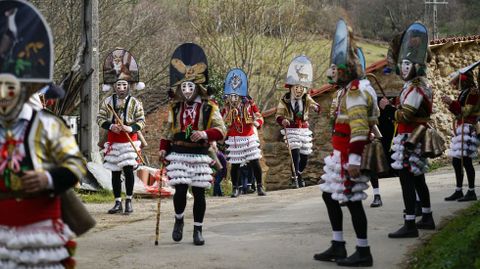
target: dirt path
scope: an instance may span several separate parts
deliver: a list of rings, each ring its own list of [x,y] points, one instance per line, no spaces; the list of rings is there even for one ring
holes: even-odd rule
[[[98,220],[98,226],[92,231],[77,240],[79,245],[76,257],[79,268],[91,269],[98,268],[283,268],[338,268],[334,263],[320,262],[313,260],[313,254],[324,250],[330,245],[331,231],[325,207],[318,185],[297,190],[287,190],[268,193],[268,197],[259,197],[255,195],[242,196],[237,199],[212,197],[207,200],[207,210],[204,227],[205,246],[194,246],[192,242],[192,232],[193,228],[192,209],[193,200],[188,201],[183,241],[179,243],[172,242],[171,231],[173,224],[173,207],[171,199],[162,201],[161,234],[159,246],[154,246],[154,236],[156,200],[139,200],[134,205],[135,213],[130,216],[112,215],[105,214],[111,204],[87,205]],[[380,184],[384,207],[374,209],[367,207],[372,200],[371,189],[367,191],[370,196],[365,202],[369,225],[369,239],[374,259],[374,268],[394,268],[399,267],[407,252],[433,232],[422,232],[419,239],[388,239],[387,234],[397,229],[402,222],[402,212],[403,206],[398,179],[381,179]],[[444,202],[443,198],[452,192],[454,185],[454,176],[452,168],[448,167],[426,175],[431,193],[433,213],[438,225],[441,220],[449,217],[457,210],[466,207],[468,203]],[[356,241],[348,210],[344,207],[344,232],[349,255],[354,251]]]

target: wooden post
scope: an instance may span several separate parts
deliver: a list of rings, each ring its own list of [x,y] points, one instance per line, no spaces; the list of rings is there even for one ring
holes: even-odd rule
[[[99,46],[98,35],[99,31],[98,18],[98,0],[83,0],[82,40],[85,43],[82,66],[83,72],[87,73],[93,70],[93,72],[86,81],[81,91],[80,126],[80,149],[87,160],[100,163],[101,160],[97,144],[99,139],[99,128],[96,122],[96,118],[98,114],[99,106],[99,50]]]

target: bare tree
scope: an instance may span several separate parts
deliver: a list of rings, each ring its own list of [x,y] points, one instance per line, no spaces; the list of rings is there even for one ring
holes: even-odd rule
[[[264,110],[268,108],[285,75],[288,63],[295,55],[304,54],[312,50],[309,42],[313,39],[313,35],[302,35],[301,19],[306,11],[306,6],[294,0],[285,1],[275,0],[237,0],[211,1],[189,0],[188,11],[190,22],[201,43],[205,46],[210,61],[218,72],[225,74],[230,68],[237,67],[242,68],[249,77],[249,87],[250,93],[256,100],[259,106]]]

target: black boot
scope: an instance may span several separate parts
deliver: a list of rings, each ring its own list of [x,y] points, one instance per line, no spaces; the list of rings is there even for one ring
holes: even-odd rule
[[[377,195],[374,195],[374,199],[371,204],[370,207],[374,208],[376,207],[380,207],[384,204],[382,203],[381,196],[379,194],[375,194]]]
[[[298,178],[298,184],[299,188],[305,187],[305,183],[301,175],[300,175],[296,178]]]
[[[477,198],[476,194],[474,190],[468,190],[464,197],[459,199],[458,198],[458,202],[470,201],[474,201],[478,199]]]
[[[347,258],[338,260],[337,263],[338,266],[355,267],[369,267],[373,266],[373,258],[370,251],[370,247],[369,246],[365,247],[361,247],[357,246],[355,251],[352,255]]]
[[[200,246],[200,245],[204,245],[205,241],[202,235],[202,226],[194,226],[193,240],[195,245]]]
[[[233,187],[232,191],[231,198],[235,198],[239,196],[240,194],[240,189],[236,187]]]
[[[115,201],[115,205],[109,210],[108,209],[108,214],[113,214],[120,213],[124,210],[123,209],[121,201]]]
[[[259,196],[266,196],[266,192],[264,190],[262,185],[258,185],[257,190],[258,197]]]
[[[390,238],[413,238],[418,237],[418,230],[415,223],[415,220],[405,220],[405,222],[403,226],[400,229],[393,233],[389,233],[388,236]]]
[[[444,198],[445,201],[454,201],[459,199],[463,197],[464,197],[463,192],[460,190],[456,190],[453,194],[449,196]]]
[[[417,229],[434,230],[435,228],[435,223],[432,216],[432,215],[431,211],[430,213],[423,213],[422,216],[421,220],[416,223],[416,225]]]
[[[175,222],[174,227],[172,234],[172,239],[176,242],[178,242],[182,240],[183,234],[184,221],[183,217],[180,219],[175,218]]]
[[[330,248],[329,248],[325,251],[321,253],[315,254],[314,257],[315,260],[324,261],[333,261],[333,262],[339,259],[342,259],[347,257],[347,252],[345,246],[345,242],[332,240]]]
[[[133,213],[132,200],[130,199],[126,199],[125,205],[125,209],[124,214],[129,215],[127,214]]]
[[[252,188],[252,186],[250,185],[247,186],[246,194],[250,194],[255,192]]]
[[[299,188],[298,179],[296,181],[295,177],[292,176],[291,179],[290,187],[291,185],[291,187],[296,189]]]

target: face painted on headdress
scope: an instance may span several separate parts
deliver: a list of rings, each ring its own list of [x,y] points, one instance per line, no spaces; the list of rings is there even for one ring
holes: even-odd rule
[[[182,94],[184,97],[186,101],[193,101],[196,96],[196,86],[193,82],[189,81],[184,81],[186,82],[182,82],[180,86]]]
[[[413,74],[413,71],[414,67],[412,62],[406,59],[405,59],[403,60],[402,60],[400,69],[401,73],[401,77],[405,80],[406,80],[410,79]]]
[[[293,85],[290,89],[292,97],[295,99],[301,99],[305,93],[306,91],[306,87],[299,85]]]
[[[227,101],[230,105],[230,106],[234,107],[238,107],[240,105],[241,101],[241,97],[239,95],[235,94],[229,94],[227,97]]]
[[[129,93],[129,85],[127,81],[123,80],[119,80],[114,84],[115,92],[117,96],[119,99],[123,99],[127,97]]]
[[[17,113],[22,109],[19,109],[23,103],[22,103],[20,83],[17,78],[12,75],[6,74],[0,74],[0,117],[5,119],[6,118],[12,119],[18,115],[12,115]]]

